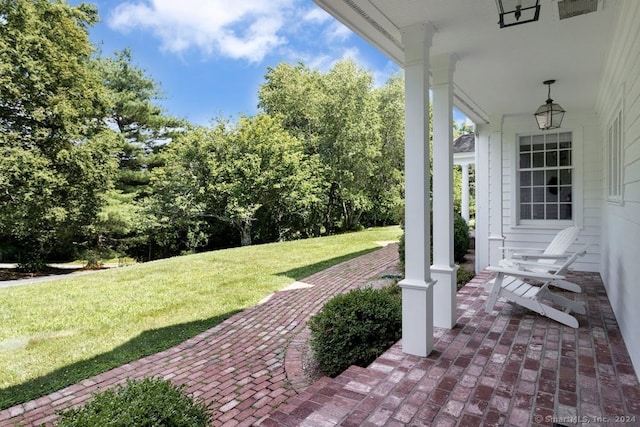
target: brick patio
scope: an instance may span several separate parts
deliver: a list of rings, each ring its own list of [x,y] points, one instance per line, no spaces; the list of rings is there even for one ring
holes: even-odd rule
[[[598,273],[571,273],[569,279],[582,285],[583,293],[572,297],[587,304],[588,314],[578,317],[580,329],[572,329],[519,307],[499,301],[495,313],[487,314],[482,307],[488,295],[484,285],[491,275],[484,272],[458,292],[458,323],[453,330],[438,329],[433,353],[427,359],[402,354],[401,343],[396,344],[367,368],[351,367],[335,379],[323,378],[278,408],[262,425],[267,426],[501,426],[550,426],[555,422],[565,425],[640,425],[640,387]]]
[[[331,296],[377,280],[382,273],[392,271],[397,261],[397,246],[390,246],[332,267],[298,282],[288,290],[280,291],[264,302],[173,348],[114,369],[49,395],[0,412],[0,427],[8,427],[21,422],[24,426],[55,425],[55,411],[87,401],[93,392],[133,378],[160,376],[187,386],[188,391],[210,403],[215,417],[214,426],[260,426],[469,426],[514,425],[552,426],[552,420],[567,425],[613,425],[617,417],[627,416],[625,425],[640,425],[640,386],[621,337],[599,275],[592,273],[574,273],[571,279],[583,285],[584,293],[571,296],[587,304],[587,315],[578,317],[581,328],[574,330],[515,306],[498,301],[495,312],[488,314],[482,308],[487,296],[484,284],[490,276],[484,272],[458,292],[458,324],[453,330],[436,330],[435,351],[427,358],[404,355],[399,342],[367,368],[351,367],[335,379],[323,378],[308,387],[301,366],[306,322]]]

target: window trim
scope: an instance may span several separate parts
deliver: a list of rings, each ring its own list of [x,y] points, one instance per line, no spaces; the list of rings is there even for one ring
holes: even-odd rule
[[[518,133],[513,134],[514,136],[510,158],[510,182],[507,188],[510,188],[510,221],[512,229],[561,229],[571,225],[582,227],[584,218],[583,153],[584,136],[582,127],[563,127],[552,132],[559,133],[570,132],[572,136],[572,168],[573,172],[572,193],[572,220],[520,220],[520,214],[519,149],[520,137],[540,135],[548,132],[535,131]]]
[[[606,172],[605,177],[605,187],[607,202],[616,205],[624,205],[624,168],[625,135],[624,120],[624,90],[621,90],[615,99],[614,106],[606,123],[605,136],[605,153],[606,161],[605,168]]]

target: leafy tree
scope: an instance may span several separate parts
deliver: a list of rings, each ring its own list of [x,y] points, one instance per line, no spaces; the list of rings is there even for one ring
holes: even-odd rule
[[[24,267],[31,269],[39,268],[55,245],[69,244],[94,218],[102,203],[100,195],[110,184],[114,166],[112,155],[119,142],[112,132],[106,129],[102,120],[107,106],[105,91],[92,61],[93,47],[88,39],[87,28],[98,20],[96,7],[82,4],[74,8],[60,1],[31,0],[0,0],[0,180],[3,190],[0,196],[0,235],[12,244]]]
[[[323,88],[321,83],[322,75],[316,70],[311,70],[302,63],[298,63],[294,66],[283,62],[274,67],[268,67],[264,83],[259,90],[258,96],[259,100],[258,106],[265,112],[273,116],[278,115],[282,117],[283,125],[290,133],[303,141],[308,154],[315,151],[313,147],[319,128],[321,118],[320,111],[321,101],[324,95]]]
[[[222,168],[217,176],[218,200],[225,207],[221,217],[233,225],[240,233],[242,245],[251,244],[252,235],[257,231],[254,226],[254,222],[262,218],[262,241],[269,241],[286,239],[307,233],[314,208],[319,204],[319,194],[321,185],[317,172],[320,167],[315,156],[305,156],[301,142],[290,134],[283,128],[280,117],[274,118],[268,115],[259,115],[252,118],[241,118],[237,125],[231,130],[225,140],[229,145],[220,164]]]
[[[161,165],[163,161],[161,151],[172,138],[185,127],[185,123],[181,120],[165,115],[157,103],[162,94],[157,83],[142,69],[134,65],[130,49],[124,49],[111,57],[99,58],[96,62],[97,69],[106,89],[109,102],[105,117],[111,128],[117,130],[122,140],[121,150],[118,154],[119,168],[114,190],[105,194],[105,204],[95,221],[89,229],[89,245],[91,250],[99,253],[113,251],[121,253],[128,250],[133,251],[139,256],[142,247],[147,247],[150,238],[149,233],[156,228],[151,227],[154,218],[147,217],[148,211],[143,208],[150,193],[150,173],[153,168]]]
[[[370,210],[366,212],[365,225],[375,225],[398,224],[403,214],[404,182],[404,80],[400,74],[396,74],[389,79],[385,85],[375,90],[380,120],[381,155],[375,165],[375,169],[369,186],[370,196],[373,202]]]
[[[364,212],[372,208],[372,202],[368,188],[375,171],[375,165],[380,159],[380,121],[377,111],[377,104],[373,92],[373,78],[370,73],[358,67],[351,61],[339,61],[322,80],[324,95],[321,104],[321,116],[318,139],[318,153],[326,170],[325,179],[329,186],[325,216],[327,230],[333,228],[332,222],[337,212],[341,229],[346,231],[354,229],[359,225],[360,217]]]
[[[197,127],[189,130],[175,139],[167,148],[165,153],[166,161],[164,165],[153,170],[151,174],[151,182],[152,193],[145,205],[145,210],[151,219],[148,225],[149,244],[154,243],[161,248],[164,256],[175,254],[185,250],[192,251],[206,243],[206,207],[205,200],[210,180],[213,173],[209,158],[214,151],[219,132],[215,129]]]
[[[474,131],[473,125],[469,122],[465,120],[465,121],[459,124],[458,123],[454,121],[453,126],[453,135],[454,139],[458,137],[459,136],[466,134],[473,133]]]
[[[404,108],[403,81],[400,75],[394,77],[382,88],[374,89],[372,75],[346,59],[337,63],[328,73],[322,74],[299,63],[294,66],[284,63],[269,69],[259,93],[259,106],[269,114],[283,114],[285,128],[302,140],[307,154],[317,156],[321,164],[325,191],[321,203],[313,214],[316,223],[322,223],[326,232],[355,229],[362,224],[377,224],[397,222],[402,203],[403,182]]]
[[[88,136],[99,125],[106,107],[103,88],[91,65],[92,46],[88,39],[87,28],[98,21],[97,8],[84,4],[74,8],[60,1],[53,3],[47,0],[0,0],[0,85],[2,92],[0,103],[0,125],[4,133],[10,134],[15,145],[26,149],[37,148],[47,155],[69,145],[69,136]]]
[[[235,126],[223,121],[209,128],[196,128],[177,138],[168,148],[166,165],[153,171],[152,180],[154,191],[153,201],[159,229],[170,230],[180,225],[181,233],[190,236],[191,249],[203,244],[207,236],[207,225],[212,219],[224,222],[234,228],[238,234],[242,245],[251,244],[256,231],[253,225],[260,219],[277,233],[275,238],[288,238],[305,227],[312,206],[317,202],[316,185],[310,161],[304,155],[301,142],[284,130],[279,120],[268,115],[260,115],[252,118],[242,117]]]
[[[297,137],[302,142],[304,151],[310,161],[315,163],[314,172],[315,180],[322,180],[321,176],[324,172],[324,163],[319,155],[318,144],[320,131],[322,100],[325,95],[322,82],[323,76],[319,71],[311,69],[301,63],[293,65],[283,62],[274,67],[268,67],[264,82],[259,91],[258,95],[259,101],[258,106],[264,112],[272,116],[278,116],[282,118],[283,127],[292,135]],[[328,186],[325,185],[325,195],[321,197],[308,214],[307,222],[310,226],[304,227],[303,235],[310,235],[319,236],[322,232],[321,226],[325,219],[327,208],[327,199]]]

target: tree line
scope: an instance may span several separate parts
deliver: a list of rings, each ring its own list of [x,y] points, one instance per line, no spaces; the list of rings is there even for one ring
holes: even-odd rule
[[[165,113],[158,105],[161,95],[158,84],[143,70],[135,66],[129,49],[104,57],[89,40],[88,31],[99,19],[96,7],[84,4],[74,7],[58,0],[0,0],[0,258],[17,261],[24,269],[40,269],[46,260],[82,258],[93,260],[110,255],[126,254],[145,261],[189,252],[315,236],[355,230],[364,227],[399,223],[402,216],[403,202],[404,86],[401,74],[392,76],[384,85],[376,87],[372,74],[348,60],[340,60],[326,73],[303,65],[283,63],[267,69],[258,94],[258,114],[233,120],[218,117],[207,126],[198,126]]]

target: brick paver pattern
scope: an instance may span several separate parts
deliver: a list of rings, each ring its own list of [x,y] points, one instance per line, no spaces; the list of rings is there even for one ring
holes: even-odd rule
[[[483,309],[488,295],[484,285],[491,276],[484,271],[457,293],[457,324],[453,330],[437,329],[433,352],[425,358],[403,354],[399,342],[366,368],[352,367],[334,379],[323,378],[281,406],[260,425],[272,427],[295,426],[448,426],[452,427],[495,426],[552,426],[554,422],[563,425],[606,426],[640,426],[640,386],[621,335],[599,274],[579,272],[568,275],[570,280],[582,285],[582,294],[563,293],[587,305],[587,315],[577,315],[580,325],[578,329],[570,328],[518,306],[499,301],[492,314]]]
[[[187,386],[188,391],[212,405],[215,426],[389,426],[550,426],[555,422],[565,425],[609,425],[640,426],[640,386],[598,273],[574,272],[569,279],[583,286],[583,293],[566,295],[587,305],[587,315],[577,315],[580,327],[572,329],[520,307],[499,300],[493,313],[486,313],[483,307],[488,295],[484,285],[491,276],[484,271],[457,293],[457,324],[453,330],[436,329],[433,352],[425,358],[403,354],[400,341],[367,368],[351,367],[335,379],[323,378],[308,387],[301,366],[301,347],[307,336],[306,321],[332,296],[369,283],[383,272],[392,271],[397,262],[397,245],[392,245],[335,266],[302,280],[303,287],[278,292],[264,303],[236,315],[212,329],[168,350],[120,367],[38,399],[0,412],[0,427],[8,427],[19,421],[26,426],[55,423],[55,411],[87,401],[93,392],[133,378],[159,376]]]
[[[86,402],[94,392],[124,382],[128,378],[161,377],[186,386],[188,392],[210,404],[215,419],[214,426],[246,426],[254,424],[296,393],[294,384],[288,379],[285,369],[285,353],[291,340],[302,331],[311,315],[317,312],[328,299],[335,295],[365,284],[368,280],[397,264],[397,245],[393,244],[381,249],[339,264],[306,278],[301,282],[312,286],[274,293],[266,302],[235,315],[213,328],[170,349],[111,370],[51,394],[0,412],[0,427],[13,427],[16,421],[26,426],[53,425],[56,418],[55,411]],[[300,370],[293,366],[290,377],[299,382]]]

